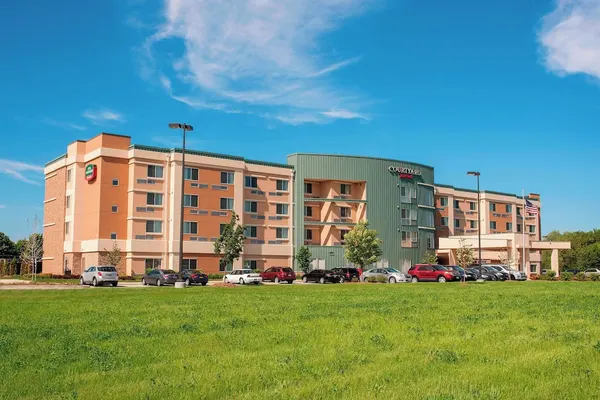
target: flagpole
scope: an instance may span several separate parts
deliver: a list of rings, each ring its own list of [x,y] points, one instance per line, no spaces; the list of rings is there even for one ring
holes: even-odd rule
[[[524,189],[522,189],[523,206],[522,213],[522,240],[523,238],[522,247],[522,268],[523,272],[527,275],[527,273],[525,263],[525,219],[526,211],[525,209],[526,205],[525,200]]]

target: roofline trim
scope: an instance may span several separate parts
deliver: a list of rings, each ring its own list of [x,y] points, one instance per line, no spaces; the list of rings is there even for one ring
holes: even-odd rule
[[[371,160],[376,160],[390,162],[402,163],[407,164],[414,165],[434,170],[434,167],[420,163],[402,160],[393,159],[376,157],[364,156],[348,155],[334,154],[312,153],[293,153],[288,155],[288,158],[294,156],[311,156],[332,157],[355,158]]]

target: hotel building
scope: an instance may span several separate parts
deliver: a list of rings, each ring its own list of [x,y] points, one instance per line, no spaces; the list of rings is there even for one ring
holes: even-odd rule
[[[116,244],[123,251],[122,274],[142,274],[148,268],[160,267],[178,270],[180,228],[184,232],[184,268],[200,268],[207,272],[217,272],[244,266],[260,269],[276,266],[294,266],[294,255],[300,246],[308,246],[314,258],[313,268],[331,268],[347,265],[343,252],[344,237],[359,220],[367,219],[383,241],[383,256],[378,265],[407,270],[412,265],[421,261],[425,251],[437,251],[441,262],[454,262],[452,238],[477,234],[477,192],[434,183],[434,168],[417,163],[379,158],[332,155],[291,154],[285,164],[249,160],[239,157],[195,151],[186,151],[184,199],[184,225],[180,227],[182,150],[133,145],[128,136],[103,133],[87,141],[77,141],[68,145],[67,153],[46,164],[43,272],[61,274],[67,271],[79,273],[88,266],[98,264],[100,254]],[[509,194],[481,191],[482,235],[514,235],[498,243],[512,247],[513,254],[519,246],[517,236],[525,229],[527,243],[540,242],[540,216],[523,215],[523,198]],[[242,257],[230,266],[221,265],[213,249],[214,241],[219,237],[223,225],[229,222],[234,210],[246,234]],[[525,260],[534,268],[541,262],[540,251],[532,251]],[[498,252],[486,252],[482,259],[495,262]],[[539,195],[530,194],[527,198],[536,206],[541,207]]]

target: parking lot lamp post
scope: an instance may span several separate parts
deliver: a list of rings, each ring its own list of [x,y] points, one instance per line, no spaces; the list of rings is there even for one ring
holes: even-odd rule
[[[186,131],[193,131],[193,127],[191,125],[178,123],[169,123],[169,128],[174,129],[181,129],[183,134],[182,137],[182,166],[181,189],[180,219],[179,244],[179,267],[178,282],[184,282],[183,275],[183,243],[184,239],[183,235],[184,229],[184,206],[185,184],[185,163],[186,141]],[[176,287],[181,287],[181,285],[176,285]]]
[[[478,222],[478,254],[479,274],[481,279],[482,273],[482,261],[481,238],[481,212],[480,207],[481,209],[480,196],[480,182],[479,180],[480,176],[480,172],[476,171],[469,171],[466,175],[475,176],[477,181],[477,198],[478,202],[477,206]]]

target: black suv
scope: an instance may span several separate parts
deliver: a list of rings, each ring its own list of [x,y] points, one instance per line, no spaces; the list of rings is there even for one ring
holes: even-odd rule
[[[331,270],[332,272],[343,276],[344,277],[344,281],[351,281],[349,282],[356,281],[360,281],[360,274],[357,268],[349,268],[343,267],[345,268],[335,268]]]

